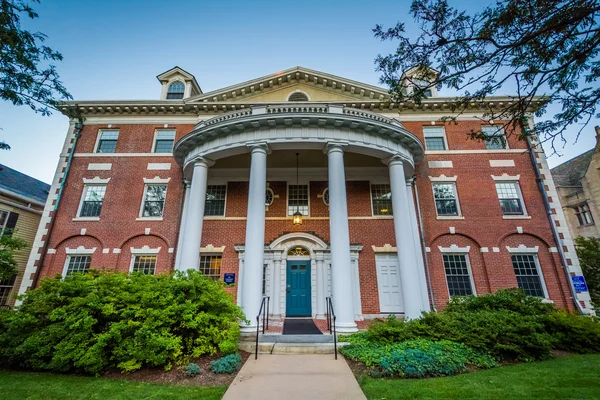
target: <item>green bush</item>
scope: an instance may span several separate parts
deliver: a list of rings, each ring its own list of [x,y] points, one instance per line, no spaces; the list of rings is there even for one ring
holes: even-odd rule
[[[544,324],[547,332],[552,335],[554,342],[554,348],[567,351],[579,353],[596,353],[600,352],[600,322],[598,318],[594,317],[584,317],[574,314],[561,311],[557,311],[544,318]]]
[[[42,279],[39,288],[26,293],[22,298],[23,304],[13,312],[0,314],[0,357],[9,365],[38,370],[47,370],[60,372],[75,371],[98,374],[110,368],[117,368],[123,371],[133,371],[145,366],[170,368],[175,364],[183,364],[192,357],[219,352],[233,352],[239,333],[238,320],[245,317],[222,287],[222,283],[213,281],[194,271],[172,275],[156,275],[105,273],[94,271],[87,274],[73,274],[64,279]]]
[[[375,367],[376,374],[391,375],[410,378],[417,378],[454,375],[465,372],[470,368],[489,368],[497,366],[496,361],[488,354],[476,351],[463,344],[447,341],[434,342],[427,340],[413,340],[395,344],[371,343],[367,341],[352,343],[341,348],[342,354],[351,359],[364,362],[368,367]]]
[[[539,315],[552,313],[555,309],[553,305],[548,303],[544,303],[540,298],[526,295],[523,290],[515,288],[513,289],[505,289],[492,293],[475,296],[454,296],[443,311],[447,313],[454,312],[467,312],[487,310],[490,311],[511,311],[523,315]]]
[[[236,371],[240,368],[242,363],[242,357],[238,354],[230,354],[212,362],[210,366],[212,372],[216,374],[230,374]]]
[[[185,376],[190,377],[194,377],[200,374],[201,370],[199,366],[198,365],[194,363],[189,363],[185,368],[184,372]]]

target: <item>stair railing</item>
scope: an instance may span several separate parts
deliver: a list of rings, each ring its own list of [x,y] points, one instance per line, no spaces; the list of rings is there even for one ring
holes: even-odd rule
[[[256,336],[255,359],[256,360],[258,356],[259,330],[260,332],[260,319],[262,314],[262,333],[265,334],[265,324],[268,331],[269,318],[268,314],[270,298],[269,296],[263,296],[260,307],[258,315],[256,317],[256,323],[257,327]],[[266,304],[266,309],[265,307]]]
[[[331,335],[333,329],[334,349],[335,359],[337,360],[338,357],[337,352],[337,345],[336,322],[336,317],[333,306],[332,297],[326,297],[327,309],[327,323],[328,329]]]

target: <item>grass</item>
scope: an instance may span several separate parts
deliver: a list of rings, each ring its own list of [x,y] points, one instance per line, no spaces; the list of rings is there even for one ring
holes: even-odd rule
[[[8,400],[18,399],[23,400],[46,400],[121,399],[125,400],[142,399],[146,400],[153,399],[162,400],[189,399],[216,400],[221,399],[227,388],[223,386],[207,387],[191,387],[162,385],[136,382],[114,379],[73,376],[47,373],[9,372],[1,371],[0,376],[0,398]]]
[[[600,398],[600,354],[572,356],[541,362],[502,367],[449,377],[416,380],[408,379],[377,379],[363,376],[359,382],[368,399],[372,400],[388,399],[461,399],[587,399]]]

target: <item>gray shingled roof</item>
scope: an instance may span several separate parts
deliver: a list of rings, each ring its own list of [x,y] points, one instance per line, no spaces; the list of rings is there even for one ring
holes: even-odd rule
[[[50,189],[50,185],[29,176],[21,173],[4,165],[0,164],[0,188],[7,190],[40,202],[45,203]]]
[[[593,156],[595,148],[590,150],[551,169],[552,176],[557,186],[581,186],[580,180],[583,178],[586,173]]]

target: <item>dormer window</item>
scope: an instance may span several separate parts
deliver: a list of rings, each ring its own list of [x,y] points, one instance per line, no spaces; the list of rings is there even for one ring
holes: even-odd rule
[[[309,101],[307,94],[298,91],[293,93],[288,97],[288,101],[293,102],[302,102]]]
[[[176,81],[169,85],[167,92],[167,99],[183,99],[184,95],[185,87],[184,83],[179,81]]]
[[[427,87],[431,85],[429,82],[423,80],[417,79],[413,79],[412,81],[415,86],[416,87],[422,90],[423,90],[423,95],[428,98],[432,97],[433,93],[431,87]]]
[[[405,94],[411,95],[418,91],[422,93],[423,97],[427,98],[436,97],[438,96],[437,88],[435,84],[439,76],[439,72],[429,67],[413,67],[402,74],[400,81],[402,87]]]

